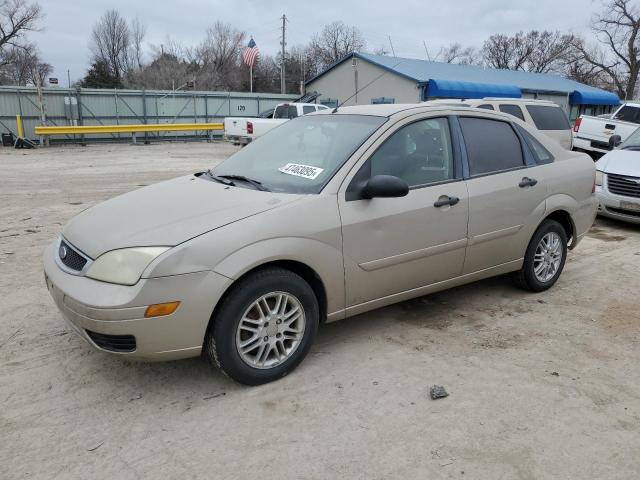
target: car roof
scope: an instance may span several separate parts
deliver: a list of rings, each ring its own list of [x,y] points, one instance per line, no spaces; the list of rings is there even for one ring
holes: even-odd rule
[[[482,109],[464,105],[459,105],[451,103],[435,103],[423,102],[412,104],[378,104],[366,105],[344,106],[319,112],[316,114],[329,114],[352,115],[362,115],[386,117],[391,117],[400,114],[406,114],[427,112],[434,111],[447,111],[454,113],[476,112],[488,116],[494,116],[503,119],[513,120],[513,116],[498,111]]]
[[[466,103],[471,105],[474,104],[482,104],[491,102],[510,103],[514,103],[553,106],[561,107],[558,104],[550,100],[531,99],[521,98],[499,97],[485,97],[478,99],[461,99],[457,98],[429,100],[422,103],[443,104],[449,104]]]
[[[281,103],[280,103],[276,106],[287,106],[291,105],[300,106],[324,106],[320,104],[311,103],[291,102],[283,102]]]
[[[337,114],[365,115],[387,117],[389,117],[397,113],[407,110],[414,109],[425,108],[425,105],[421,104],[373,104],[369,105],[342,106],[328,110]],[[441,105],[439,108],[443,108]]]

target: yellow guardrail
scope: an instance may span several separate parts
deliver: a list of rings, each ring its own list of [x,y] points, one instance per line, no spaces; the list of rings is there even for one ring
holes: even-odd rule
[[[170,123],[165,124],[149,124],[127,125],[107,125],[75,126],[35,126],[35,134],[39,136],[62,135],[106,134],[119,133],[139,133],[169,131],[188,131],[205,130],[207,131],[224,130],[224,123]]]

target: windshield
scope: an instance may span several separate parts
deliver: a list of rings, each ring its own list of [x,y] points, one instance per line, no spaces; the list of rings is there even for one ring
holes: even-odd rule
[[[376,130],[386,121],[386,117],[355,115],[338,115],[324,114],[318,115],[303,116],[285,123],[252,142],[212,170],[212,174],[217,176],[230,175],[241,175],[259,182],[269,191],[291,193],[318,193],[357,148]]]
[[[640,128],[638,128],[618,147],[621,149],[640,150]]]

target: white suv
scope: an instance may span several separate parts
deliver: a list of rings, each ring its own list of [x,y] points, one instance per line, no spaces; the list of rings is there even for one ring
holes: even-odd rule
[[[452,104],[461,104],[473,107],[499,111],[515,116],[560,143],[563,148],[571,151],[572,145],[572,135],[571,126],[565,112],[559,105],[551,101],[527,99],[486,97],[482,99],[451,99],[433,100],[429,103]]]

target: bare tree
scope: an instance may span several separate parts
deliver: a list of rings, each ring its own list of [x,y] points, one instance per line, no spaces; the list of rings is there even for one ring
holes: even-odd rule
[[[493,34],[483,43],[482,52],[485,63],[491,68],[502,69],[520,70],[523,69],[527,58],[531,53],[524,44],[522,31],[512,37],[502,34]]]
[[[571,47],[574,42],[574,36],[570,34],[565,34],[558,31],[544,31],[540,32],[535,30],[527,33],[525,38],[531,52],[525,63],[525,70],[538,73],[549,73],[554,72],[558,73],[562,71],[569,57]]]
[[[280,66],[278,62],[275,58],[269,55],[263,55],[261,54],[257,60],[256,64],[254,67],[254,74],[253,87],[255,92],[265,92],[280,93]],[[241,87],[245,90],[249,89],[248,77],[244,76]],[[292,74],[287,76],[293,78]]]
[[[341,21],[336,21],[324,26],[323,30],[311,40],[310,46],[318,60],[324,66],[328,66],[352,52],[362,50],[366,47],[366,43],[360,30],[353,26],[349,26]]]
[[[142,70],[143,66],[143,42],[146,35],[146,26],[136,17],[131,22],[130,28],[131,36],[131,57],[137,68]]]
[[[8,83],[20,85],[36,84],[39,79],[42,83],[51,70],[51,66],[41,61],[35,45],[26,41],[26,33],[39,30],[39,22],[43,17],[40,7],[37,3],[28,3],[24,0],[1,0],[0,5],[0,83]]]
[[[212,27],[207,29],[205,40],[192,52],[193,59],[199,66],[198,84],[202,87],[214,89],[220,88],[225,89],[230,89],[237,85],[240,81],[239,58],[243,49],[245,38],[245,33],[236,29],[229,24],[217,21]]]
[[[585,84],[612,91],[617,91],[617,87],[612,81],[611,77],[598,66],[585,60],[583,54],[577,48],[571,48],[567,56],[567,60],[563,74],[568,78],[579,82]],[[602,58],[600,53],[590,50],[589,55],[593,58]],[[585,48],[582,43],[582,39],[574,38],[574,43],[580,42],[581,48]]]
[[[453,43],[446,47],[442,47],[435,57],[435,60],[447,63],[454,63],[458,64],[471,65],[480,63],[478,59],[476,50],[472,47],[464,47],[459,43]]]
[[[15,85],[44,85],[46,79],[53,70],[50,64],[42,62],[34,45],[28,44],[24,44],[20,47],[16,47],[12,46],[5,51],[5,64],[0,70],[0,83],[5,83]]]
[[[383,45],[381,45],[373,50],[373,54],[376,55],[386,56],[387,55],[390,53],[391,53],[389,49],[387,49],[387,47]]]
[[[593,66],[606,75],[614,86],[619,96],[628,99],[634,96],[640,71],[640,59],[638,50],[640,26],[640,13],[631,0],[612,0],[603,6],[603,13],[593,18],[591,26],[602,48],[591,46],[580,39],[576,39],[574,46],[581,59]]]
[[[0,52],[5,47],[13,46],[20,48],[24,48],[24,38],[26,33],[39,30],[39,22],[43,16],[40,6],[36,3],[28,3],[24,0],[2,0],[0,3]]]
[[[112,75],[121,80],[131,67],[130,54],[132,42],[132,37],[130,29],[125,20],[117,10],[112,9],[105,12],[93,28],[91,39],[91,48],[93,55],[92,61],[96,62],[100,61],[107,65]]]
[[[521,70],[539,73],[563,72],[566,64],[568,56],[575,39],[573,35],[562,33],[558,31],[539,31],[534,30],[527,32],[519,32],[512,36],[501,34],[494,34],[483,44],[482,55],[486,65],[493,68],[516,70]]]

